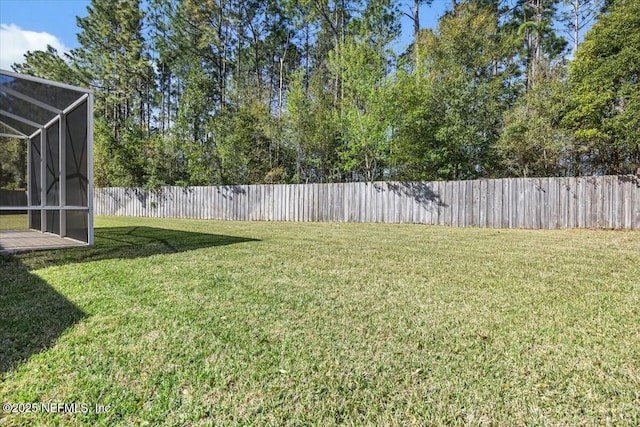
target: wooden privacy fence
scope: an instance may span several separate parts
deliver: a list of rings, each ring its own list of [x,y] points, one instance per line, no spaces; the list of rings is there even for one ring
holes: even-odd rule
[[[27,206],[27,198],[25,190],[12,190],[0,189],[0,206]]]
[[[157,191],[148,191],[136,188],[100,188],[95,190],[94,204],[95,214],[150,217],[261,221],[315,221],[413,223],[467,227],[550,229],[565,228],[611,228],[640,229],[640,178],[629,175],[568,178],[530,178],[496,179],[442,182],[398,182],[220,186],[198,187],[164,187]]]

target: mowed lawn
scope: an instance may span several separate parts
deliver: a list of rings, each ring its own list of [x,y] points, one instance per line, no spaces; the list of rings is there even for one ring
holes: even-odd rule
[[[76,413],[62,412],[0,413],[0,425],[502,425],[640,425],[640,233],[613,231],[548,231],[460,229],[413,225],[370,224],[229,222],[127,218],[96,218],[96,248],[26,254],[0,260],[0,402],[74,404]],[[97,414],[95,404],[109,407]]]
[[[17,230],[28,229],[28,217],[26,213],[21,214],[0,215],[0,230]]]

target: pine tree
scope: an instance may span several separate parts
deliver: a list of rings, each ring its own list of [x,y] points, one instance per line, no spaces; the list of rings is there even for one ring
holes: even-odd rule
[[[142,24],[144,15],[140,8],[139,0],[92,0],[86,17],[76,19],[81,30],[77,37],[80,47],[71,53],[81,71],[90,77],[91,85],[95,88],[96,104],[96,180],[98,185],[142,185],[144,181],[144,164],[145,160],[144,139],[149,136],[150,119],[154,74],[145,51],[145,41],[142,35]]]

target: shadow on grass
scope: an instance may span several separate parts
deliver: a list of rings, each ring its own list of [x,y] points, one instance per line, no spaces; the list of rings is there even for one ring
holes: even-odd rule
[[[222,246],[259,240],[249,238],[176,230],[142,226],[134,226],[132,227],[116,227],[96,228],[94,233],[95,239],[94,247],[35,252],[21,256],[22,260],[30,269],[41,268],[56,265],[97,261],[108,259],[132,259],[161,254],[177,253],[209,247]]]
[[[65,330],[73,325],[86,315],[82,311],[39,277],[29,272],[28,268],[15,257],[0,256],[0,374],[6,372],[23,360],[53,345],[55,341]]]
[[[62,333],[84,317],[85,313],[44,281],[29,271],[35,269],[64,264],[88,262],[109,259],[132,259],[161,254],[175,253],[209,247],[228,245],[259,240],[246,238],[140,226],[141,227],[128,227],[96,228],[95,233],[95,246],[91,248],[82,248],[34,252],[13,256],[0,256],[0,374],[6,372],[28,357],[52,346]]]

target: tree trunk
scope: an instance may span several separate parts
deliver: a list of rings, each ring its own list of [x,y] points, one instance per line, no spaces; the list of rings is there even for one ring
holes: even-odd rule
[[[534,34],[532,34],[533,42],[533,51],[532,60],[530,66],[530,76],[528,76],[528,88],[530,89],[534,87],[538,79],[539,69],[542,56],[542,29],[541,27],[544,7],[543,0],[532,0],[530,3],[534,9],[534,21],[536,24]]]
[[[284,64],[286,57],[288,49],[289,41],[289,35],[287,35],[287,40],[282,57],[280,59],[279,82],[278,105],[278,117],[281,117],[283,104],[283,80]]]
[[[418,41],[419,37],[420,27],[419,8],[421,0],[414,0],[413,14],[413,18],[412,18],[414,26],[414,53],[416,68],[420,61]]]
[[[579,22],[580,14],[580,0],[573,0],[573,5],[572,3],[574,14],[574,29],[573,52],[574,59],[577,52],[579,40],[580,20]]]
[[[283,85],[283,76],[284,58],[281,57],[280,60],[279,81],[278,105],[278,117],[281,117],[282,113],[283,95],[282,97]],[[286,55],[286,50],[285,53]]]

